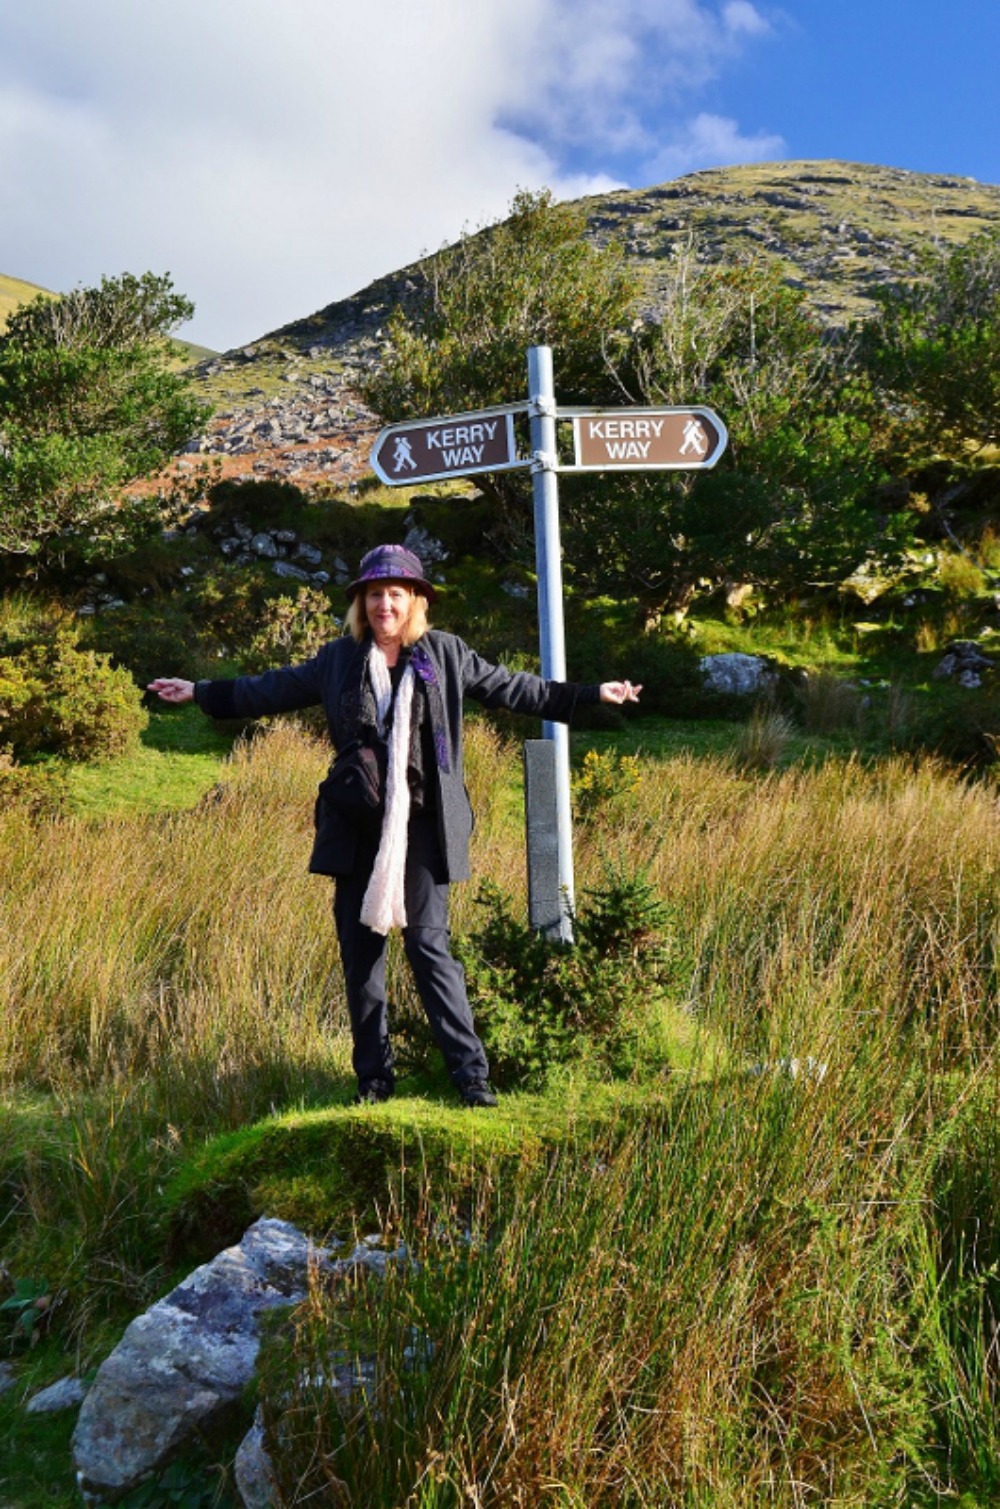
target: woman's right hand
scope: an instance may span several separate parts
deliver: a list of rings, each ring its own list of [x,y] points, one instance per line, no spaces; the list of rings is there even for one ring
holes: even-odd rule
[[[169,703],[178,704],[186,703],[193,700],[195,686],[194,682],[180,678],[159,678],[148,684],[147,690],[154,692],[163,700]]]

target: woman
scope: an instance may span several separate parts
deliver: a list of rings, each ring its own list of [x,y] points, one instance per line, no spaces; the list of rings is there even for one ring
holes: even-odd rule
[[[468,853],[473,817],[463,778],[462,698],[568,723],[578,702],[635,702],[641,689],[624,680],[590,687],[550,681],[487,663],[456,636],[427,628],[427,608],[436,595],[417,556],[400,545],[380,545],[363,557],[358,576],[347,588],[349,636],[328,643],[308,662],[258,675],[196,683],[177,678],[157,678],[148,688],[170,704],[195,700],[206,713],[221,718],[259,717],[323,704],[337,758],[318,795],[311,871],[335,877],[334,909],[354,1044],[353,1059],[360,1104],[387,1100],[394,1092],[393,1054],[388,1034],[384,963],[387,932],[397,925],[432,1029],[463,1103],[470,1106],[495,1106],[484,1048],[475,1031],[462,968],[449,952],[448,883],[468,878]]]

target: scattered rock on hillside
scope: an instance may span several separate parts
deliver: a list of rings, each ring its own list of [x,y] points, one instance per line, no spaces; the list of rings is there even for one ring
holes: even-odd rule
[[[267,1311],[299,1302],[307,1292],[309,1265],[329,1263],[329,1252],[316,1250],[306,1237],[285,1221],[259,1220],[240,1242],[191,1274],[165,1298],[131,1323],[118,1345],[102,1365],[82,1407],[73,1438],[73,1456],[80,1486],[85,1495],[114,1501],[165,1465],[190,1438],[219,1424],[239,1400],[254,1371],[259,1344],[259,1321]]]
[[[763,657],[735,652],[704,656],[699,663],[706,689],[720,694],[744,696],[753,695],[772,685],[775,679],[775,671]]]
[[[75,1408],[81,1404],[89,1389],[89,1384],[77,1377],[67,1376],[32,1396],[26,1406],[26,1411],[33,1414],[42,1413],[53,1413]]]
[[[932,673],[934,679],[942,680],[955,678],[960,685],[968,689],[976,689],[982,685],[982,673],[993,669],[996,662],[983,654],[976,641],[956,640],[950,643],[945,654]]]
[[[238,1449],[233,1466],[236,1485],[246,1509],[270,1509],[276,1498],[276,1484],[271,1462],[265,1446],[262,1412],[258,1405],[253,1425]]]

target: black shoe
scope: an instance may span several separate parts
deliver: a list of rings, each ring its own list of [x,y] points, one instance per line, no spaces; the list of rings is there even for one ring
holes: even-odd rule
[[[497,1097],[486,1079],[474,1079],[465,1082],[458,1086],[459,1093],[464,1104],[470,1107],[496,1107],[498,1103]]]
[[[359,1083],[359,1090],[352,1103],[353,1105],[376,1104],[387,1101],[394,1096],[394,1085],[389,1081],[378,1079],[373,1079]]]

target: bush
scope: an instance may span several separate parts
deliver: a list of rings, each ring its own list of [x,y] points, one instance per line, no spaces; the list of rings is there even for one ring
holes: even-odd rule
[[[204,633],[195,618],[181,603],[161,599],[132,603],[113,612],[89,618],[81,631],[83,642],[128,670],[141,688],[158,676],[180,676],[196,679],[218,674],[218,651],[209,635]]]
[[[108,656],[77,648],[75,631],[60,631],[50,643],[37,645],[15,656],[0,658],[0,737],[17,757],[45,752],[80,761],[106,759],[129,753],[137,744],[149,717],[142,705],[142,694],[126,670],[111,666]]]
[[[939,580],[947,597],[959,600],[975,598],[983,595],[987,590],[987,582],[983,570],[969,555],[942,551],[939,563]]]
[[[0,812],[14,808],[25,811],[33,818],[45,818],[59,815],[65,809],[66,797],[65,783],[57,773],[46,769],[26,768],[17,764],[9,748],[0,748]]]
[[[650,997],[664,982],[667,965],[667,910],[643,874],[628,874],[622,869],[609,872],[604,885],[584,892],[585,902],[574,918],[575,944],[550,940],[513,916],[510,899],[496,884],[484,882],[476,898],[487,914],[482,926],[457,941],[456,950],[466,969],[470,999],[496,1082],[503,1087],[540,1088],[557,1067],[579,1064],[608,1075],[631,1071],[648,1016]]]
[[[340,621],[332,613],[329,600],[324,592],[312,587],[299,587],[296,597],[280,596],[267,602],[261,613],[261,622],[246,651],[240,658],[243,670],[250,674],[303,661],[315,655],[324,643],[340,635]]]
[[[574,813],[578,820],[585,821],[593,819],[605,809],[608,803],[626,799],[635,792],[641,778],[638,756],[617,754],[613,751],[598,751],[591,749],[585,752],[581,767],[573,780],[573,795]]]

